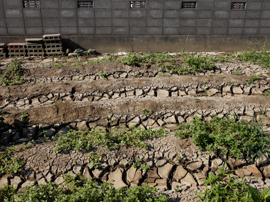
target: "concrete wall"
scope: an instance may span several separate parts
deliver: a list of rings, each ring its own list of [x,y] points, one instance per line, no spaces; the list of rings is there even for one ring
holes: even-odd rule
[[[8,36],[20,41],[20,37],[39,36],[47,34],[61,33],[66,40],[74,39],[68,42],[73,47],[93,48],[105,50],[114,50],[113,46],[116,44],[120,50],[135,51],[161,51],[168,50],[175,51],[175,45],[181,49],[185,43],[186,39],[191,40],[190,50],[196,49],[201,50],[217,50],[225,40],[229,49],[233,50],[246,48],[250,45],[246,41],[263,41],[270,33],[270,0],[197,0],[197,9],[181,9],[182,0],[146,0],[146,8],[130,8],[130,0],[94,0],[94,8],[77,8],[77,0],[39,0],[40,4],[40,8],[23,8],[22,0],[0,0],[0,39],[5,42],[11,39],[6,37]],[[246,10],[231,10],[231,2],[246,2]],[[98,44],[96,40],[101,38],[101,42],[107,41],[104,44]],[[179,42],[179,45],[174,44]]]

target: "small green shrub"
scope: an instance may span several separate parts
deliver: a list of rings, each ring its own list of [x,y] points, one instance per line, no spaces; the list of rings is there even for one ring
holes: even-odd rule
[[[136,163],[134,163],[133,162],[132,167],[145,171],[143,172],[147,172],[149,169],[149,165],[145,164],[144,164],[142,159],[137,159]]]
[[[266,91],[262,94],[265,96],[270,97],[270,93]]]
[[[250,84],[254,83],[255,81],[259,79],[261,75],[251,75],[251,78],[246,80],[247,83]]]
[[[107,75],[108,77],[108,72],[106,72],[100,71],[99,74],[99,76],[105,80],[108,80]]]
[[[250,198],[250,194],[248,192],[248,187],[245,183],[245,178],[241,181],[240,181],[234,177],[229,176],[234,172],[232,171],[226,171],[226,165],[225,163],[222,167],[218,167],[219,171],[220,171],[218,175],[211,174],[210,173],[206,180],[202,180],[204,181],[205,189],[205,191],[199,192],[195,198],[199,198],[201,202],[214,202],[218,201],[223,202],[242,202],[246,201]]]
[[[88,160],[90,161],[90,167],[89,165],[90,170],[92,168],[97,168],[97,167],[102,160],[102,155],[104,154],[100,153],[96,154],[95,152],[91,152],[90,151]]]
[[[6,67],[1,71],[0,72],[1,73],[0,82],[2,86],[17,85],[22,84],[24,81],[25,76],[23,76],[23,74],[25,71],[26,70],[22,67],[22,63],[16,60],[12,62]]]
[[[30,142],[26,144],[23,143],[22,145],[16,147],[14,146],[5,150],[5,151],[0,153],[0,174],[15,174],[23,167],[25,163],[24,160],[20,159],[18,159],[15,155],[16,151],[21,151],[28,148],[32,146],[32,142]]]
[[[16,192],[16,190],[10,186],[0,190],[1,195],[0,196],[1,201],[10,202],[40,201],[53,202],[55,201],[60,202],[100,202],[98,201],[111,202],[137,201],[144,202],[164,202],[169,201],[167,197],[162,194],[158,196],[156,194],[157,189],[145,185],[141,187],[139,186],[135,187],[115,189],[111,183],[106,182],[99,184],[98,182],[87,179],[80,176],[76,179],[68,175],[63,175],[64,179],[63,186],[58,186],[54,183],[49,183],[45,185],[37,185],[33,187],[29,188],[24,192]]]
[[[195,103],[199,103],[200,101],[200,99],[196,99],[198,98],[194,99]],[[206,90],[206,92],[207,92],[207,91]]]
[[[243,73],[236,71],[232,72],[233,75],[243,75]]]
[[[147,129],[149,130],[144,130],[138,127],[131,128],[127,128],[123,130],[117,130],[113,128],[110,133],[104,130],[98,129],[93,129],[89,131],[83,131],[79,129],[78,131],[73,130],[69,130],[66,135],[59,134],[59,135],[55,149],[56,153],[65,150],[69,150],[73,149],[78,151],[81,150],[90,150],[94,146],[103,145],[109,149],[113,149],[117,147],[126,145],[129,146],[133,146],[140,147],[144,148],[147,144],[143,141],[151,136],[166,136],[166,131],[162,128],[157,130]]]
[[[190,68],[196,72],[201,72],[207,70],[213,70],[215,67],[215,63],[214,65],[209,57],[205,57],[198,54],[194,55],[196,56],[187,56],[181,59],[188,64]]]
[[[234,61],[232,59],[227,57],[228,56],[223,56],[221,55],[216,58],[211,58],[211,61],[216,62],[225,63],[223,62],[228,62],[232,63]]]
[[[212,152],[216,152],[220,150],[222,153],[231,155],[231,156],[239,158],[241,156],[254,158],[262,156],[262,151],[269,151],[270,137],[264,134],[263,130],[261,125],[255,122],[249,123],[243,122],[236,119],[226,118],[219,118],[215,115],[210,121],[208,120],[205,121],[198,117],[194,117],[191,123],[184,123],[179,126],[179,130],[174,133],[179,137],[184,138],[191,137],[194,144],[198,146],[199,149],[206,149]]]
[[[153,113],[152,110],[142,109],[142,112],[143,114],[148,116],[152,114]]]
[[[28,113],[25,113],[23,114],[19,117],[22,121],[26,119],[29,115]]]

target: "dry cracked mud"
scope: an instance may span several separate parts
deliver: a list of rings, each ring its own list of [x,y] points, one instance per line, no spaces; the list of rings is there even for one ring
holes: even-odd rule
[[[261,159],[235,159],[218,153],[214,154],[207,151],[201,151],[188,139],[177,138],[173,133],[181,123],[191,121],[195,115],[205,119],[210,119],[215,114],[219,117],[224,117],[236,115],[242,120],[251,121],[254,117],[261,118],[264,125],[265,132],[269,133],[270,121],[269,123],[270,102],[269,97],[262,95],[266,92],[270,93],[270,78],[267,71],[259,66],[245,62],[221,63],[215,63],[217,69],[193,75],[179,76],[168,71],[160,72],[159,67],[155,65],[145,65],[140,68],[116,63],[83,64],[78,66],[71,64],[78,62],[73,58],[61,57],[53,59],[37,57],[33,59],[21,58],[23,65],[27,69],[26,73],[25,84],[5,87],[0,87],[0,106],[5,106],[5,111],[10,114],[4,115],[4,121],[10,126],[1,129],[3,139],[1,141],[2,149],[25,142],[34,141],[32,148],[21,151],[16,154],[18,158],[25,159],[26,163],[23,169],[14,176],[1,174],[0,187],[4,184],[11,184],[20,190],[25,189],[26,185],[45,184],[53,181],[60,185],[63,181],[61,174],[68,172],[75,176],[81,173],[87,178],[102,181],[107,180],[113,183],[116,188],[146,184],[157,187],[173,201],[192,201],[198,191],[203,189],[202,180],[206,178],[209,173],[218,173],[216,165],[222,165],[226,162],[228,169],[236,169],[235,174],[239,179],[246,178],[246,182],[259,189],[270,187],[270,162],[267,154]],[[136,126],[145,129],[157,129],[164,126],[167,137],[152,137],[146,140],[146,149],[125,146],[110,150],[102,146],[96,146],[91,149],[97,154],[102,153],[102,161],[97,168],[91,168],[89,162],[89,151],[76,152],[72,150],[60,153],[56,153],[54,149],[56,144],[51,138],[59,132],[65,134],[70,129],[97,127],[107,129],[113,127],[120,128]],[[131,166],[141,158],[150,168],[147,172]],[[246,82],[252,74],[262,76],[253,83]],[[0,68],[4,68],[12,59],[2,59]],[[107,72],[106,80],[101,76],[100,71]],[[151,110],[151,114],[142,113],[144,109]],[[236,71],[245,75],[232,75]],[[55,63],[67,64],[63,66],[56,66]],[[28,115],[23,119],[24,114]]]

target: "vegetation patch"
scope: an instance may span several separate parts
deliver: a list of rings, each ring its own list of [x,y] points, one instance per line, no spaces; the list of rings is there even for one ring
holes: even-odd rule
[[[248,84],[252,84],[253,83],[261,77],[261,75],[251,75],[251,78],[246,80],[246,81]]]
[[[162,128],[157,130],[147,129],[149,130],[144,130],[138,127],[131,128],[127,128],[123,130],[117,130],[113,128],[110,133],[104,130],[98,129],[93,129],[89,131],[88,130],[84,131],[79,129],[78,131],[70,130],[63,136],[60,132],[55,150],[57,152],[65,150],[71,150],[73,149],[78,151],[81,150],[90,150],[93,146],[97,146],[102,145],[109,149],[113,149],[123,145],[140,147],[144,148],[147,144],[143,141],[151,136],[166,136],[166,131]]]
[[[0,177],[1,175],[10,174],[15,174],[24,166],[25,162],[23,159],[18,159],[16,155],[15,156],[16,152],[21,151],[25,149],[29,148],[32,146],[32,142],[28,142],[30,143],[24,144],[24,143],[19,146],[14,146],[10,148],[7,148],[4,152],[0,152]]]
[[[54,183],[49,183],[45,185],[37,185],[33,187],[29,188],[23,192],[17,192],[12,186],[6,187],[0,190],[0,201],[12,202],[39,201],[54,202],[52,201],[67,202],[83,202],[81,201],[90,202],[97,202],[101,201],[108,202],[138,201],[143,202],[164,202],[169,201],[166,196],[162,194],[158,196],[156,193],[157,189],[145,185],[141,187],[139,186],[135,187],[115,189],[111,183],[105,182],[100,184],[95,181],[90,180],[80,176],[76,179],[68,175],[63,175],[64,179],[64,183],[60,186],[58,186]]]
[[[269,151],[270,137],[264,134],[263,130],[261,125],[256,122],[248,123],[243,121],[239,121],[235,118],[219,118],[215,116],[210,120],[205,120],[205,121],[200,118],[195,116],[191,123],[184,123],[180,125],[178,130],[174,133],[179,137],[184,138],[192,137],[191,138],[195,145],[197,145],[199,149],[206,149],[212,152],[220,151],[224,154],[228,154],[234,157],[240,158],[243,154],[244,157],[249,157],[253,158],[257,157],[261,157],[263,151]]]
[[[22,67],[22,63],[15,59],[16,60],[12,62],[4,69],[0,71],[1,76],[0,79],[0,83],[2,86],[17,85],[24,83],[24,80],[25,76],[23,76],[23,75],[25,71],[26,70]]]

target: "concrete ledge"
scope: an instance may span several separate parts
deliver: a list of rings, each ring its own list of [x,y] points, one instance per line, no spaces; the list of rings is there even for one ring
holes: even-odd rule
[[[110,52],[114,50],[116,51],[137,52],[143,51],[148,52],[179,51],[183,49],[187,51],[239,51],[255,49],[261,48],[263,44],[270,40],[269,35],[263,35],[259,36],[251,35],[246,36],[242,35],[232,35],[228,36],[224,35],[211,35],[213,36],[202,35],[198,36],[194,35],[169,35],[165,36],[157,35],[118,35],[114,36],[108,35],[62,35],[63,39],[64,48],[72,48],[70,49],[81,48],[86,49],[93,48],[100,52]],[[25,37],[33,37],[31,36],[14,36],[0,36],[0,42],[4,43],[21,42],[25,41]]]

